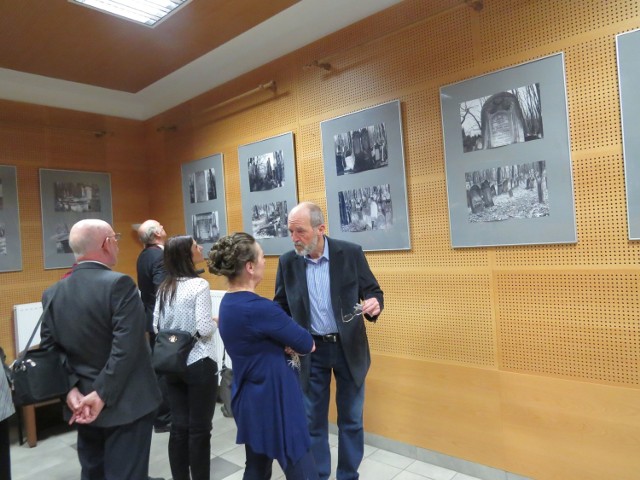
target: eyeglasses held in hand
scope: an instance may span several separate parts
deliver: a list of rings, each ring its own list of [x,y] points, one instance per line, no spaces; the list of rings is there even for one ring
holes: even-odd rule
[[[356,303],[353,308],[353,312],[349,313],[345,315],[342,310],[341,308],[341,312],[342,320],[345,324],[350,322],[355,318],[363,314],[363,311],[364,305],[360,303]]]

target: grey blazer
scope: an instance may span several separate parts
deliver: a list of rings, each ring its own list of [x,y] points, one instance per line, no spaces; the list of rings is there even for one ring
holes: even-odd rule
[[[106,406],[92,425],[99,427],[110,427],[130,423],[156,410],[160,403],[161,396],[150,360],[150,349],[144,335],[146,320],[144,308],[135,283],[131,277],[113,271],[103,265],[93,262],[85,262],[76,266],[70,276],[61,280],[44,292],[42,303],[46,304],[47,299],[55,293],[50,309],[45,313],[41,330],[41,347],[46,348],[58,348],[64,352],[70,376],[70,384],[78,387],[81,393],[88,394],[95,389]]]
[[[339,340],[343,348],[346,360],[355,383],[359,386],[363,384],[370,364],[370,352],[364,323],[359,317],[348,323],[343,322],[341,311],[352,312],[355,304],[361,300],[373,297],[377,298],[382,311],[383,305],[383,293],[367,262],[361,247],[352,243],[325,237],[328,242],[331,302],[339,334]],[[308,330],[310,329],[310,315],[309,296],[306,277],[306,260],[291,250],[280,257],[277,271],[275,301],[299,324]],[[301,379],[303,390],[308,388],[310,355],[302,357]],[[365,317],[370,321],[376,321],[377,317]]]

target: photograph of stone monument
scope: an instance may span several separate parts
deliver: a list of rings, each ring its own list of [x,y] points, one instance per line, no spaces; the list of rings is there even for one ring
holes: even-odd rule
[[[254,237],[258,239],[277,238],[287,238],[289,234],[287,225],[288,213],[287,200],[253,205],[252,210],[252,233]]]
[[[6,229],[4,222],[0,222],[0,254],[2,255],[6,255],[7,253]]]
[[[212,167],[204,170],[195,172],[190,175],[189,180],[190,203],[200,203],[217,199],[217,193],[215,171]]]
[[[337,176],[356,173],[384,167],[388,166],[388,155],[387,136],[384,123],[377,124],[334,135],[336,170]]]
[[[192,215],[192,227],[193,237],[198,244],[208,244],[216,242],[220,238],[220,234],[218,224],[218,211],[209,212]]]
[[[100,188],[96,183],[70,182],[63,181],[61,182],[54,182],[53,186],[54,198],[54,212],[72,212],[76,213],[89,212],[101,212]]]
[[[250,192],[262,191],[266,191],[282,187],[285,179],[285,170],[284,159],[282,150],[275,151],[255,156],[249,158],[247,164],[248,168],[249,184]]]
[[[344,232],[360,232],[378,230],[386,230],[392,228],[393,224],[393,214],[390,185],[384,184],[370,187],[363,187],[355,189],[342,191],[338,192],[340,213],[341,230]]]
[[[468,220],[470,223],[483,222],[495,222],[516,219],[545,217],[550,215],[548,184],[545,160],[531,163],[491,168],[464,173],[467,193]]]
[[[525,86],[460,103],[460,120],[462,132],[463,152],[470,152],[495,148],[522,142],[526,142],[543,138],[543,126],[540,95],[540,84],[536,83]]]

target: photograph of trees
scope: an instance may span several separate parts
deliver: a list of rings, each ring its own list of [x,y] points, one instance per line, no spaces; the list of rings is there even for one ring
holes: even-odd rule
[[[275,238],[287,238],[289,234],[287,223],[288,213],[287,200],[254,205],[252,209],[252,233],[254,237],[258,239]]]
[[[543,138],[543,126],[540,95],[540,84],[536,83],[506,91],[502,91],[491,95],[460,103],[460,120],[462,132],[463,149],[464,153],[486,149],[490,149],[521,142],[526,142]]]
[[[531,163],[491,168],[465,173],[465,178],[467,194],[468,218],[469,223],[484,222],[492,222],[516,219],[545,217],[550,215],[546,165],[544,160]]]
[[[262,191],[266,191],[282,187],[285,179],[285,169],[282,149],[277,151],[271,152],[248,158],[248,166],[249,184],[250,192]]]
[[[205,202],[217,199],[217,193],[215,173],[215,168],[209,168],[204,170],[193,172],[189,178],[189,185],[190,203],[198,203]]]

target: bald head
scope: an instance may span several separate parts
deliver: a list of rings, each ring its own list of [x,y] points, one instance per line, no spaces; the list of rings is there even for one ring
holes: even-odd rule
[[[157,244],[164,245],[166,238],[166,233],[162,225],[156,220],[149,219],[141,224],[137,231],[140,241],[145,245]]]
[[[290,211],[289,218],[293,217],[304,218],[308,219],[311,227],[317,227],[324,224],[324,216],[322,211],[320,207],[316,204],[312,202],[306,201],[300,203]]]
[[[69,239],[69,243],[71,248],[74,253],[76,260],[80,261],[85,260],[96,260],[111,266],[116,264],[118,249],[113,228],[105,221],[98,219],[83,219],[74,224],[70,230]],[[113,242],[114,246],[107,242],[108,237]]]

